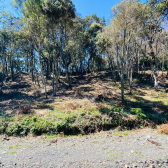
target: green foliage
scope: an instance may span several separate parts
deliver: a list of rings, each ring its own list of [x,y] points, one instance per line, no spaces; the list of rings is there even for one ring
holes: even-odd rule
[[[122,108],[120,107],[113,107],[113,111],[117,112],[121,112]]]
[[[28,128],[25,126],[18,123],[9,123],[8,127],[6,129],[6,134],[10,136],[12,135],[16,136],[20,135],[23,136],[27,135],[28,131]]]
[[[128,133],[126,132],[123,133],[124,136],[128,136]]]
[[[71,0],[59,0],[55,1],[51,0],[44,0],[41,7],[42,12],[49,18],[47,19],[55,19],[55,21],[59,19],[70,19],[75,18],[75,7],[72,2]]]
[[[56,133],[55,130],[56,132],[54,124],[49,122],[45,120],[41,120],[43,119],[39,120],[38,122],[31,123],[29,127],[30,127],[30,131],[34,134],[36,135],[40,135],[44,133],[52,134]]]
[[[82,135],[82,134],[78,134],[78,135],[81,139]]]
[[[142,110],[141,108],[131,108],[130,114],[131,112],[131,114],[135,114],[140,118],[146,118],[146,116]]]
[[[120,126],[122,130],[127,128],[130,129],[141,123],[140,121],[139,124],[136,120],[132,120],[128,122],[128,120],[123,119],[123,114],[126,115],[126,114],[122,112],[122,108],[117,107],[111,110],[105,108],[106,113],[102,113],[98,110],[94,108],[91,108],[91,109],[84,112],[83,111],[70,113],[71,114],[65,114],[65,112],[61,112],[61,118],[59,112],[60,111],[52,111],[49,116],[48,114],[46,117],[39,117],[35,115],[31,117],[27,115],[22,117],[18,119],[17,117],[11,117],[10,120],[8,118],[4,119],[3,120],[0,125],[0,129],[1,133],[4,133],[10,136],[25,136],[29,134],[30,133],[36,135],[46,134],[50,135],[62,133],[66,135],[81,135],[95,132],[96,131],[107,130],[116,127]],[[120,112],[115,112],[118,111]]]

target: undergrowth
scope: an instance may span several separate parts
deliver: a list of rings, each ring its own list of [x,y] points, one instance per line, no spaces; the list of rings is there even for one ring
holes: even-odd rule
[[[15,116],[13,117],[7,117],[1,118],[0,123],[0,134],[6,134],[9,136],[25,136],[30,133],[34,135],[38,135],[45,134],[52,135],[61,133],[61,132],[67,135],[87,134],[103,130],[108,130],[112,128],[117,127],[121,129],[132,129],[136,127],[140,128],[144,126],[150,126],[149,124],[145,119],[145,114],[143,114],[141,110],[136,109],[132,109],[131,112],[136,114],[136,117],[132,118],[123,109],[119,107],[115,107],[110,109],[103,107],[105,108],[96,109],[92,108],[88,110],[82,110],[78,109],[78,110],[68,114],[64,111],[56,110],[51,112],[45,116],[28,115],[24,115],[20,117]],[[147,125],[144,123],[148,123]]]

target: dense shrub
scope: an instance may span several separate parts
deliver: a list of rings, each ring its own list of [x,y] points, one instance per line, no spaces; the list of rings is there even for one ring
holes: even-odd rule
[[[126,118],[124,112],[123,114],[123,110],[119,108],[116,108],[111,110],[105,109],[103,109],[103,114],[100,112],[93,109],[85,113],[76,113],[68,114],[66,117],[58,119],[56,116],[54,120],[50,115],[51,118],[40,117],[27,115],[20,118],[11,118],[11,120],[4,120],[4,121],[0,123],[0,133],[5,133],[10,136],[25,136],[29,133],[31,133],[35,135],[48,134],[57,134],[61,132],[68,135],[81,134],[87,134],[103,130],[107,130],[116,127],[120,126],[121,129],[130,129],[141,126],[142,125],[144,120]],[[132,112],[142,117],[145,117],[141,111],[133,108]]]

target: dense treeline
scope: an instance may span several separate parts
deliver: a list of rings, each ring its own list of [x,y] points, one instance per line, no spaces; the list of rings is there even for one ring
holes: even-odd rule
[[[9,75],[14,81],[14,74],[22,72],[30,72],[34,82],[36,76],[40,74],[45,90],[45,95],[47,98],[46,79],[52,79],[53,91],[53,95],[56,95],[57,87],[61,73],[66,75],[67,84],[71,86],[71,80],[70,73],[83,74],[109,68],[112,72],[112,77],[115,81],[120,76],[121,84],[121,93],[122,101],[124,101],[124,84],[127,84],[131,94],[131,88],[133,81],[133,73],[143,74],[142,82],[145,77],[145,71],[149,69],[153,71],[154,88],[158,89],[158,77],[157,70],[163,71],[168,68],[167,51],[167,33],[166,28],[167,24],[168,2],[164,0],[160,1],[152,0],[147,3],[140,3],[136,0],[124,0],[112,8],[112,13],[111,24],[106,27],[105,20],[94,15],[90,15],[85,18],[76,13],[75,8],[71,0],[15,0],[13,3],[14,7],[22,13],[20,18],[8,13],[3,12],[1,16],[1,23],[2,27],[0,31],[0,71],[1,83],[0,92],[3,93],[3,82]]]

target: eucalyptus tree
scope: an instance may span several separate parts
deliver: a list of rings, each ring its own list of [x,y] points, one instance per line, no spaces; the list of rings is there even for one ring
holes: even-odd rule
[[[6,30],[7,34],[8,34],[8,38],[10,39],[8,44],[7,47],[7,64],[9,67],[12,79],[13,81],[14,79],[14,70],[16,69],[16,65],[14,60],[15,58],[15,52],[17,44],[16,43],[18,37],[17,36],[20,26],[19,23],[19,19],[12,15],[13,14],[7,13],[3,13],[2,15],[2,19],[3,25],[2,29]]]
[[[96,47],[96,41],[97,41],[96,37],[98,34],[98,32],[102,30],[105,25],[105,20],[96,16],[97,15],[90,15],[85,18],[85,30],[84,34],[85,42],[85,47],[87,51],[88,55],[88,64],[87,69],[88,69],[87,71],[89,72],[94,70],[94,64],[96,60],[99,60],[95,58],[98,56],[99,56],[98,51]]]
[[[148,4],[153,8],[153,12],[155,12],[155,15],[161,15],[164,19],[164,17],[168,18],[168,1],[166,0],[149,0]]]
[[[144,29],[144,34],[146,39],[147,45],[147,49],[146,53],[148,57],[150,60],[151,70],[153,71],[154,85],[155,89],[158,89],[158,72],[157,74],[159,59],[158,60],[159,49],[158,51],[159,43],[164,39],[160,38],[162,30],[162,25],[161,27],[162,20],[161,16],[160,16],[153,14],[153,11],[151,7],[149,5],[148,7],[148,14],[147,12],[148,19],[146,25],[146,29]]]
[[[71,55],[68,49],[69,33],[71,30],[72,25],[73,27],[73,20],[75,17],[75,8],[71,0],[53,0],[55,1],[49,0],[47,0],[43,2],[42,7],[42,11],[43,13],[46,17],[48,21],[48,25],[52,36],[49,38],[52,40],[52,44],[53,52],[52,50],[53,56],[53,83],[54,85],[54,73],[56,77],[56,82],[55,87],[53,84],[53,93],[55,95],[56,88],[58,81],[61,65],[62,63],[62,67],[65,69],[67,82],[70,84],[69,78],[69,74],[68,70],[71,63]]]
[[[122,102],[124,102],[124,75],[126,71],[127,78],[129,85],[130,91],[131,93],[132,78],[133,60],[133,54],[130,54],[130,51],[132,47],[133,42],[130,40],[132,40],[133,32],[136,28],[136,11],[135,11],[138,1],[127,1],[123,0],[117,5],[112,8],[112,15],[113,17],[111,23],[112,26],[116,27],[114,32],[118,31],[113,35],[115,35],[115,39],[118,39],[118,42],[116,48],[116,52],[118,71],[120,75],[121,83],[121,94]]]
[[[43,84],[44,85],[45,95],[47,99],[47,94],[46,85],[43,72],[42,63],[43,54],[42,54],[44,39],[44,30],[46,22],[45,17],[42,13],[41,10],[40,6],[41,4],[40,0],[28,0],[24,2],[23,5],[22,11],[23,15],[22,19],[25,24],[23,30],[27,30],[27,33],[31,35],[33,42],[34,47],[38,54],[39,63],[39,67]]]
[[[166,0],[149,0],[148,5],[152,12],[150,16],[151,19],[150,20],[152,26],[153,26],[154,30],[155,31],[151,30],[152,28],[151,26],[150,29],[151,34],[153,34],[153,37],[151,38],[157,38],[157,39],[154,39],[153,42],[152,44],[154,45],[154,40],[155,40],[155,43],[159,41],[163,44],[164,42],[164,44],[162,48],[162,54],[163,58],[162,65],[162,73],[163,75],[164,63],[164,58],[165,60],[164,53],[168,51],[167,50],[165,47],[166,46],[165,39],[166,35],[161,38],[158,40],[158,35],[155,34],[164,34],[163,31],[165,31],[163,27],[163,22],[167,22],[166,21],[168,18],[168,1]],[[155,87],[156,89],[158,84],[157,79],[157,75],[155,65],[154,66],[155,70],[154,75],[155,83],[156,83]],[[154,55],[156,58],[156,52],[152,52],[154,58]],[[158,60],[156,62],[158,65]],[[155,45],[156,47],[156,43]],[[154,32],[151,32],[152,31]]]
[[[103,31],[98,33],[97,38],[96,36],[97,40],[96,45],[99,51],[103,56],[103,57],[107,57],[108,59],[108,66],[111,70],[112,74],[112,80],[113,78],[116,82],[116,65],[115,60],[116,48],[115,48],[117,43],[117,39],[113,38],[116,36],[114,34],[118,32],[116,31],[114,26],[108,25],[110,26],[106,26],[103,30]]]
[[[132,1],[128,1],[124,0],[117,5],[112,8],[112,15],[111,24],[104,29],[103,31],[104,32],[99,34],[100,38],[98,43],[103,47],[104,45],[104,49],[102,50],[108,57],[111,69],[115,71],[115,65],[117,65],[118,74],[119,74],[121,82],[121,98],[123,103],[124,101],[124,92],[125,74],[128,84],[130,93],[131,93],[132,79],[132,75],[134,66],[138,56],[137,51],[141,47],[139,44],[140,39],[143,31],[143,23],[142,21],[146,22],[146,17],[143,16],[143,14],[144,4],[140,4],[137,0]],[[139,65],[139,61],[138,59],[138,63]],[[113,73],[114,75],[115,77],[115,73]]]
[[[5,76],[9,75],[8,74],[8,70],[7,57],[7,51],[8,39],[8,35],[6,30],[4,29],[3,28],[0,32],[0,62],[1,68],[2,68],[0,73],[2,74],[0,74],[1,78],[0,77],[1,82],[0,93],[3,93],[2,86],[3,88],[3,83]]]
[[[76,16],[74,20],[73,21],[73,28],[70,32],[69,34],[69,38],[68,47],[67,45],[69,52],[70,50],[72,61],[71,66],[72,72],[74,71],[78,73],[79,71],[82,74],[84,71],[84,66],[85,58],[86,52],[85,54],[84,39],[84,31],[85,33],[84,25],[85,21],[84,20],[81,16]]]

